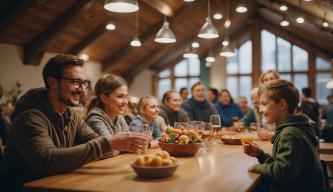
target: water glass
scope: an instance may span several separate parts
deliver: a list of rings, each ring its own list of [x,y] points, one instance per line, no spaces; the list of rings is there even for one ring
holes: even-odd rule
[[[258,129],[258,124],[255,122],[251,122],[249,128],[250,131],[257,131]]]
[[[212,123],[213,131],[214,135],[218,135],[217,134],[221,129],[221,123],[220,116],[218,115],[211,115],[210,118],[210,123]]]
[[[150,126],[147,124],[137,124],[135,129],[137,133],[141,133],[145,135],[148,139],[149,141],[150,139],[151,141],[152,133]],[[138,150],[138,154],[146,154],[148,151],[148,141],[147,143],[143,148]]]
[[[211,150],[214,145],[213,134],[213,130],[212,123],[204,123],[203,126],[203,135],[202,133],[203,145],[204,149],[206,152]]]
[[[189,122],[175,122],[174,124],[174,128],[177,129],[184,130],[188,130],[189,128]]]

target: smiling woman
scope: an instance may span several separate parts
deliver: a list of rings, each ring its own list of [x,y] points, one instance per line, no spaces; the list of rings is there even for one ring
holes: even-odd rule
[[[128,126],[123,116],[126,107],[128,102],[127,98],[128,94],[127,84],[125,80],[121,77],[109,74],[100,78],[97,82],[95,86],[95,91],[96,95],[91,101],[88,107],[88,113],[86,119],[87,124],[98,134],[103,136],[107,136],[116,134],[123,131],[128,131]]]

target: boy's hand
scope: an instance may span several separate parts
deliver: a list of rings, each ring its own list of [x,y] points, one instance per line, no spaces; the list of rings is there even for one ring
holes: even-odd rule
[[[257,144],[252,142],[253,143],[246,143],[242,146],[244,146],[244,153],[245,153],[250,156],[258,158],[256,157],[259,157],[263,152],[263,151]]]

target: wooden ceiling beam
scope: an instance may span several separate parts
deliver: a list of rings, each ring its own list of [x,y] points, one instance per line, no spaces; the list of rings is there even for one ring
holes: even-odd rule
[[[83,7],[87,5],[87,3],[91,1],[89,0],[77,0],[77,2],[76,2],[59,17],[46,28],[42,33],[37,36],[32,40],[25,45],[24,46],[24,53],[23,60],[24,64],[28,64],[37,65],[39,64],[42,58],[43,54],[43,48],[49,43],[53,36],[54,36],[64,28],[75,16]]]
[[[169,17],[172,17],[174,13],[171,7],[171,6],[168,5],[165,1],[161,0],[142,0],[143,2],[160,12],[160,13]]]
[[[111,55],[106,59],[102,62],[103,64],[104,71],[109,70],[107,71],[112,70],[112,66],[113,66],[123,58],[132,48],[129,44],[126,44],[115,53]],[[157,33],[158,30],[160,29],[164,22],[163,18],[161,21],[148,28],[145,32],[139,35],[139,39],[140,39],[143,45],[145,41],[146,41],[152,36]],[[184,6],[181,8],[169,19],[168,18],[170,24],[171,23],[181,18],[186,14],[191,11],[196,4],[190,4],[192,5]]]
[[[8,7],[1,12],[0,13],[0,32],[4,31],[7,27],[27,9],[34,3],[37,1],[35,0],[13,0],[8,6]]]
[[[83,39],[78,43],[71,48],[69,52],[71,54],[76,55],[80,53],[81,51],[87,47],[99,37],[106,32],[106,26],[109,21],[109,19],[103,21],[95,30],[91,32]]]

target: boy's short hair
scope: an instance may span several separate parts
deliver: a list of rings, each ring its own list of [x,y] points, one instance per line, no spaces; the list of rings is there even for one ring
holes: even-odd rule
[[[268,82],[268,83],[261,86],[259,90],[259,98],[263,95],[271,99],[276,103],[280,102],[281,99],[284,99],[288,104],[288,113],[294,113],[295,110],[299,102],[300,98],[299,93],[297,89],[292,82],[285,80],[273,80],[275,81]]]
[[[302,92],[304,96],[309,97],[311,97],[312,93],[311,89],[307,87],[306,88],[302,88]]]

